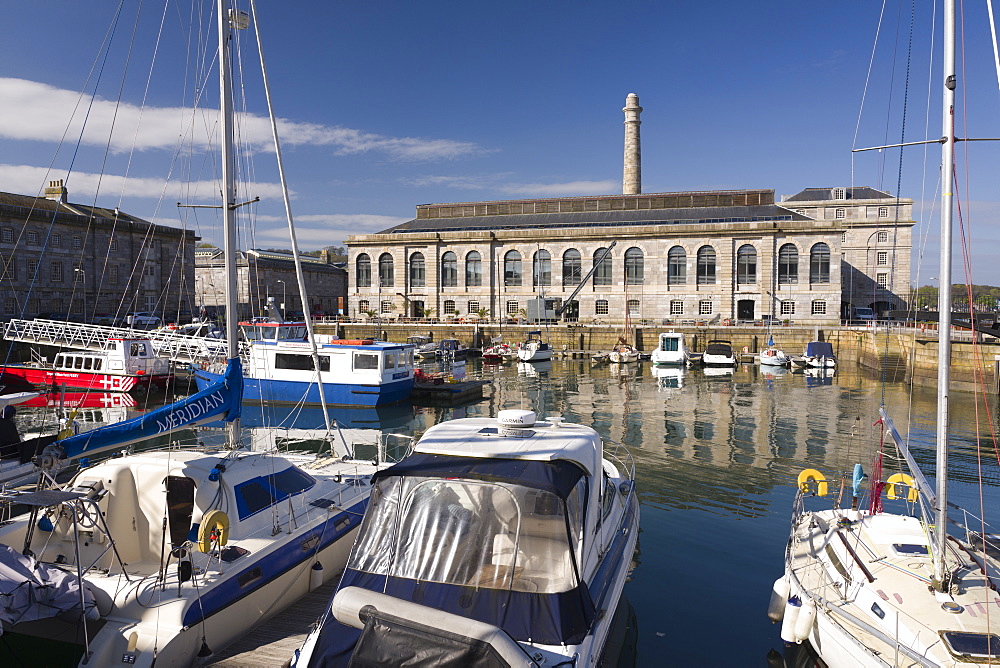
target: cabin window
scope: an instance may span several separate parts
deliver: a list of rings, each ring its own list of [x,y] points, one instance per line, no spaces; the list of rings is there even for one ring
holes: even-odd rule
[[[99,358],[95,358],[93,366],[94,370],[101,370],[103,367],[103,359]]]
[[[602,503],[602,518],[606,519],[613,509],[613,502],[616,496],[616,487],[614,483],[605,472],[604,479],[604,489]]]
[[[277,353],[275,356],[275,369],[284,369],[291,370],[310,371],[314,370],[314,362],[311,354]],[[326,355],[319,355],[319,361],[320,371],[330,371],[330,358]]]
[[[184,476],[169,476],[165,479],[166,491],[168,523],[171,543],[175,548],[184,544],[190,531],[194,504],[195,484],[192,479]]]
[[[393,352],[386,352],[384,355],[384,369],[394,369],[396,366],[396,354]]]
[[[93,358],[87,357],[88,358],[84,358],[84,369],[87,370],[92,370],[92,366]]]
[[[673,352],[679,351],[678,350],[679,339],[673,337],[669,337],[661,339],[661,346],[660,348],[662,351]]]
[[[962,658],[967,657],[977,659],[995,659],[1000,658],[1000,635],[959,631],[945,631],[941,634],[951,652],[955,655]]]
[[[83,365],[83,358],[79,357],[75,357],[73,361],[73,368],[78,369],[82,369]]]
[[[142,343],[133,342],[130,346],[130,356],[135,357],[140,357],[145,356],[145,347]]]
[[[315,486],[315,479],[294,466],[277,473],[258,477],[239,484],[235,486],[237,511],[241,520],[293,495]]]
[[[354,365],[354,370],[377,370],[379,357],[377,354],[355,352],[353,361]]]
[[[261,327],[260,330],[261,338],[265,340],[275,340],[277,337],[277,327]]]

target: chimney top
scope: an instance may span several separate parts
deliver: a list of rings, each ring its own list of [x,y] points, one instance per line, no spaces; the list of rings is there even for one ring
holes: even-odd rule
[[[44,195],[46,199],[63,203],[67,203],[68,192],[64,185],[64,181],[60,179],[58,180],[50,181],[49,186],[45,188]]]

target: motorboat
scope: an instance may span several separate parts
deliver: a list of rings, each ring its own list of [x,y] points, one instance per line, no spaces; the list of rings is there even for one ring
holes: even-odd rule
[[[513,358],[517,357],[517,349],[504,342],[497,342],[483,349],[481,356],[484,362],[490,364],[499,364],[507,361]]]
[[[639,351],[632,345],[624,343],[617,343],[608,354],[608,359],[611,363],[615,363],[619,364],[635,362],[639,360]]]
[[[424,335],[412,335],[406,338],[406,343],[414,346],[414,357],[417,359],[433,359],[437,357],[437,344],[433,342],[430,336]]]
[[[605,440],[590,427],[564,423],[556,417],[539,421],[531,410],[504,410],[495,418],[464,418],[441,423],[427,430],[408,459],[374,475],[372,497],[345,571],[326,613],[291,661],[296,668],[356,665],[506,665],[515,666],[596,665],[608,635],[636,544],[639,516],[631,458],[623,447]]]
[[[550,360],[552,357],[552,350],[548,343],[541,340],[541,331],[528,332],[526,340],[518,345],[517,354],[518,359],[525,362],[532,362]]]
[[[685,342],[685,334],[678,332],[664,332],[659,335],[657,347],[651,354],[651,360],[654,365],[683,365],[689,363],[689,354]]]
[[[812,341],[807,344],[806,350],[802,356],[798,357],[792,358],[792,363],[798,367],[824,369],[832,369],[836,368],[836,357],[831,343],[824,341]]]
[[[759,353],[759,361],[762,366],[777,367],[787,367],[790,362],[790,358],[780,349],[772,346],[766,348]]]
[[[737,365],[737,360],[730,341],[717,339],[709,340],[701,359],[703,366],[710,367],[714,366],[719,367],[731,367]]]
[[[414,348],[412,344],[387,342],[370,339],[341,339],[328,335],[314,334],[320,368],[319,378],[323,385],[326,404],[342,406],[375,406],[392,404],[408,399],[413,389]],[[306,337],[306,323],[266,322],[240,322],[247,351],[244,356],[247,363],[244,394],[244,400],[286,403],[321,403],[311,344]],[[226,363],[222,361],[195,366],[193,373],[197,386],[202,389],[219,380],[225,371]]]
[[[144,391],[151,389],[164,389],[173,376],[169,360],[156,354],[149,338],[109,337],[101,350],[82,350],[57,353],[51,362],[40,357],[28,363],[0,365],[0,382],[41,387],[63,386],[67,388],[98,392],[105,391],[121,392]]]

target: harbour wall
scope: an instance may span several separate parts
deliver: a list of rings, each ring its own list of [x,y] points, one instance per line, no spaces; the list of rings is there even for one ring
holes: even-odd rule
[[[855,364],[875,375],[885,373],[888,380],[912,382],[927,386],[936,386],[938,369],[937,331],[900,327],[818,327],[777,326],[772,328],[737,326],[714,326],[634,327],[624,334],[625,341],[648,353],[656,347],[659,333],[665,331],[684,332],[691,351],[702,352],[710,339],[729,340],[736,352],[755,353],[766,347],[768,338],[773,337],[776,345],[792,356],[801,354],[809,341],[830,341],[841,364]],[[419,322],[397,323],[396,322],[319,324],[316,331],[353,339],[373,337],[394,341],[405,341],[408,336],[425,335],[435,341],[452,337],[471,347],[482,347],[495,337],[502,336],[505,342],[518,342],[527,338],[528,332],[540,330],[557,355],[580,355],[609,350],[623,335],[621,328],[611,325],[511,325]],[[971,332],[957,330],[953,335],[951,389],[974,392],[980,373],[986,390],[997,392],[1000,379],[1000,362],[994,358],[1000,354],[1000,340],[986,336],[979,346],[973,345]]]

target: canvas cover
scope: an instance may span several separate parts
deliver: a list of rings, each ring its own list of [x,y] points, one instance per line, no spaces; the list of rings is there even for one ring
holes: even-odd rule
[[[835,356],[834,355],[832,344],[829,342],[814,341],[807,344],[806,356],[826,357],[830,358]]]
[[[67,615],[78,618],[81,612],[81,597],[80,584],[74,576],[56,567],[36,562],[34,558],[20,554],[8,546],[0,545],[0,633],[17,623]],[[84,586],[83,591],[84,614],[89,619],[96,620],[100,617],[92,592]]]

